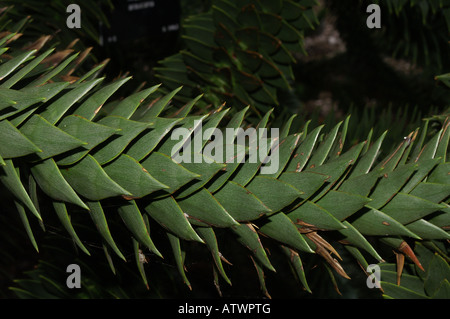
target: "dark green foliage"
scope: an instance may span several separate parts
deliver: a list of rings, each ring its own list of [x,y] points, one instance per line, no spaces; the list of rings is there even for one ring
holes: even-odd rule
[[[417,265],[413,266],[409,264],[405,266],[403,273],[398,277],[397,268],[394,264],[380,264],[381,268],[381,276],[382,280],[381,284],[385,298],[410,299],[450,299],[450,288],[449,284],[450,272],[449,262],[445,247],[436,243],[425,243],[423,244],[417,244],[415,251],[423,263],[424,270],[420,269]],[[442,254],[432,253],[437,250]]]
[[[18,260],[11,251],[33,255],[29,248],[40,252],[37,268],[26,273],[27,279],[16,280],[12,289],[19,297],[62,298],[210,296],[215,289],[220,295],[233,297],[287,295],[273,283],[282,279],[300,298],[321,292],[321,281],[326,273],[327,285],[336,289],[354,275],[353,266],[358,263],[365,269],[368,264],[392,260],[392,248],[401,258],[410,257],[418,268],[425,267],[425,275],[405,264],[405,288],[392,287],[388,272],[384,281],[386,297],[401,297],[412,293],[410,283],[425,297],[446,297],[448,293],[449,186],[447,157],[450,134],[448,114],[425,119],[422,124],[393,134],[375,130],[361,133],[356,125],[371,123],[368,115],[332,121],[324,125],[302,118],[295,123],[293,117],[279,125],[273,109],[231,109],[221,106],[219,95],[191,96],[177,86],[168,91],[158,86],[140,87],[127,96],[118,95],[120,88],[129,85],[129,77],[123,76],[110,80],[99,77],[101,64],[86,71],[79,69],[85,57],[74,54],[62,56],[42,48],[31,52],[17,48],[12,40],[0,66],[0,186],[5,213],[1,217],[1,237],[21,239],[1,242],[6,248],[0,249],[0,270],[10,276],[9,268]],[[270,166],[260,157],[256,163],[250,162],[250,148],[238,148],[236,135],[229,142],[248,155],[243,163],[227,162],[178,163],[172,159],[174,146],[182,147],[170,137],[176,128],[186,128],[191,138],[202,119],[203,128],[245,128],[255,122],[254,112],[261,113],[254,126],[258,128],[281,128],[279,140],[270,135],[267,142],[258,135],[249,137],[262,143],[279,143],[279,168],[270,175],[261,174],[260,168]],[[282,12],[282,4],[292,5],[292,1],[260,2],[235,13],[242,21],[226,14],[222,7],[231,3],[219,0],[206,16],[207,24],[222,21],[227,24],[248,23],[272,10]],[[70,293],[65,286],[67,260],[80,264],[85,271],[82,291]],[[183,155],[193,156],[213,144],[207,139],[183,149]],[[225,93],[249,84],[241,79],[236,64],[224,67],[236,72],[232,78],[237,87],[222,86]],[[171,71],[185,71],[185,61],[171,58],[177,66]],[[211,51],[196,43],[190,48],[208,56]],[[270,79],[282,80],[283,72],[262,82],[259,90],[270,85]],[[5,53],[9,35],[5,35],[0,41]],[[180,109],[175,102],[179,95],[186,103]],[[211,110],[198,113],[206,104],[214,102]],[[261,293],[250,292],[252,287],[261,287]],[[45,57],[53,57],[51,65],[46,64]],[[238,43],[233,42],[232,50],[239,51]],[[260,28],[245,27],[259,34]],[[314,2],[302,1],[309,9]],[[383,271],[391,271],[389,263]],[[445,82],[446,75],[437,78]]]
[[[67,7],[74,2],[69,0],[49,0],[44,2],[37,0],[26,0],[22,1],[6,0],[0,2],[1,7],[8,12],[8,15],[3,15],[2,27],[10,32],[20,32],[24,25],[30,24],[26,32],[18,42],[23,44],[23,41],[37,40],[39,37],[48,35],[56,38],[56,42],[63,46],[66,46],[78,37],[86,47],[87,43],[98,42],[99,38],[99,28],[98,23],[108,25],[109,23],[104,13],[105,8],[111,9],[113,7],[111,0],[81,1],[77,3],[82,11],[81,20],[82,29],[71,29],[67,28],[66,21],[70,13],[67,13]]]
[[[293,53],[303,52],[302,38],[304,30],[314,28],[317,22],[312,7],[316,1],[241,1],[237,3],[225,0],[212,1],[212,6],[208,11],[188,18],[184,21],[182,38],[185,44],[185,49],[161,61],[161,66],[155,69],[158,77],[170,91],[182,85],[184,86],[178,98],[185,102],[191,97],[200,94],[204,94],[204,100],[198,104],[204,109],[208,104],[219,105],[225,102],[236,109],[240,109],[249,105],[258,116],[279,104],[278,96],[279,92],[290,90],[293,79],[292,65],[296,62]],[[184,95],[188,99],[181,99]]]

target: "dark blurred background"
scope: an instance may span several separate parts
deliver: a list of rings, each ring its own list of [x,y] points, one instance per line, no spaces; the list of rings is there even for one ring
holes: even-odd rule
[[[365,27],[367,5],[374,1],[344,0],[320,0],[316,10],[321,24],[314,30],[307,31],[304,41],[307,55],[297,53],[295,69],[295,95],[286,97],[286,103],[294,112],[299,110],[308,111],[321,109],[322,113],[327,113],[334,109],[337,115],[345,115],[351,107],[364,108],[374,106],[385,108],[390,105],[400,108],[406,106],[412,108],[417,106],[425,113],[434,107],[442,111],[449,105],[450,97],[448,90],[436,83],[434,76],[450,71],[448,32],[443,10],[433,14],[430,9],[426,16],[416,7],[405,6],[400,14],[391,13],[382,5],[382,28],[378,30]],[[93,51],[100,58],[111,58],[112,62],[107,71],[112,74],[128,71],[139,81],[158,82],[153,69],[161,59],[177,52],[184,47],[180,37],[182,33],[181,22],[190,15],[207,11],[211,5],[211,0],[175,0],[127,1],[113,0],[114,10],[105,7],[104,12],[111,22],[110,28],[102,24],[100,30],[100,47]]]

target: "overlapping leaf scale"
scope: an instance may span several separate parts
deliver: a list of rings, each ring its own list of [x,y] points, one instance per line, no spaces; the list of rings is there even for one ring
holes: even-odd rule
[[[279,138],[273,136],[266,140],[254,133],[248,138],[268,147],[276,145],[279,157],[278,167],[275,172],[265,175],[259,170],[272,164],[264,161],[276,150],[267,151],[255,162],[250,160],[252,147],[241,148],[246,155],[240,163],[233,157],[206,162],[206,157],[200,157],[201,163],[177,162],[171,151],[179,151],[200,153],[213,146],[212,133],[198,137],[199,123],[211,130],[217,128],[226,136],[225,144],[239,150],[238,133],[234,130],[245,125],[245,109],[230,118],[225,117],[227,110],[220,108],[202,116],[188,115],[197,99],[187,103],[185,109],[172,111],[169,106],[178,89],[166,94],[155,87],[138,92],[131,98],[101,110],[127,78],[121,78],[106,86],[93,79],[67,85],[63,82],[48,83],[38,87],[21,87],[21,80],[13,84],[10,97],[24,102],[32,91],[35,98],[29,99],[18,111],[4,111],[0,123],[2,170],[0,180],[14,197],[19,213],[30,238],[35,241],[24,211],[30,211],[40,219],[35,187],[39,187],[52,201],[58,218],[78,246],[88,254],[70,221],[70,205],[76,204],[87,211],[104,241],[120,258],[125,259],[108,227],[108,218],[103,206],[104,201],[113,199],[118,213],[133,239],[136,252],[144,246],[159,256],[165,255],[152,240],[146,218],[150,217],[166,231],[182,277],[189,286],[184,269],[183,240],[196,241],[210,249],[218,272],[228,282],[213,229],[224,229],[234,235],[237,241],[247,248],[259,273],[264,268],[275,271],[263,244],[268,238],[278,244],[280,251],[291,257],[291,262],[305,288],[309,289],[301,267],[301,254],[316,252],[340,274],[346,276],[341,266],[330,254],[338,254],[334,246],[342,244],[360,258],[356,251],[363,250],[377,260],[383,259],[365,237],[376,236],[397,244],[406,238],[429,240],[448,239],[449,205],[445,202],[450,192],[446,156],[450,132],[448,120],[428,141],[419,137],[417,131],[410,134],[384,158],[378,158],[385,134],[373,142],[369,140],[350,147],[344,147],[348,119],[330,128],[317,127],[309,132],[291,132],[288,124]],[[6,82],[28,66],[12,64],[4,69]],[[189,131],[180,144],[172,135],[177,127]],[[262,118],[257,128],[270,128],[269,111]],[[321,236],[331,233],[339,234],[340,241],[330,243]],[[56,66],[44,76],[47,81],[64,69]],[[68,105],[68,97],[76,97]],[[420,136],[426,136],[426,126]],[[232,127],[231,135],[225,134]]]
[[[250,104],[258,112],[265,113],[274,105],[278,105],[277,89],[288,90],[294,77],[291,66],[295,61],[292,52],[303,52],[303,30],[313,28],[318,22],[312,10],[315,1],[293,1],[289,0],[275,1],[244,1],[236,2],[225,0],[214,0],[209,12],[190,17],[184,22],[182,38],[186,44],[186,49],[161,61],[161,66],[156,68],[157,75],[168,89],[174,89],[183,84],[182,96],[193,96],[200,84],[207,101],[217,104],[230,100],[243,108]]]
[[[450,287],[449,283],[450,269],[448,262],[448,257],[435,252],[425,245],[421,243],[417,243],[415,249],[415,253],[423,262],[424,270],[419,269],[419,267],[411,265],[405,265],[401,274],[399,274],[396,265],[388,263],[380,264],[381,271],[380,276],[380,284],[383,290],[383,297],[387,299],[395,298],[400,299],[448,299],[450,296]]]

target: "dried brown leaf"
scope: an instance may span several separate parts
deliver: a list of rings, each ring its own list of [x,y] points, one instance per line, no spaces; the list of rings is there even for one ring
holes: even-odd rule
[[[401,253],[396,253],[394,250],[394,252],[396,255],[396,261],[397,267],[396,265],[397,277],[397,285],[400,286],[401,276],[403,271],[404,265],[405,256]]]
[[[46,64],[49,66],[53,66],[58,64],[63,60],[70,54],[74,51],[70,49],[69,50],[65,50],[59,51],[44,59],[41,63]]]
[[[398,248],[399,251],[410,258],[422,271],[425,271],[423,267],[413,251],[409,245],[404,241],[403,241]]]
[[[34,42],[27,46],[23,47],[23,51],[24,50],[28,51],[35,50],[39,51],[52,37],[51,35],[44,35],[39,38]]]

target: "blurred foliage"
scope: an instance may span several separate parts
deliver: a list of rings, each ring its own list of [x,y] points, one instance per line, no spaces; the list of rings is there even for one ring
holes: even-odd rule
[[[99,31],[99,22],[108,26],[109,22],[105,13],[105,8],[113,9],[111,0],[80,1],[76,2],[79,5],[82,12],[81,17],[81,22],[82,28],[69,29],[66,24],[67,17],[71,13],[67,13],[67,6],[75,2],[70,0],[46,0],[48,1],[30,0],[19,1],[11,0],[0,0],[0,7],[4,9],[8,10],[8,19],[3,26],[12,31],[21,29],[17,26],[16,28],[8,28],[12,21],[19,21],[23,25],[28,24],[27,31],[18,42],[25,44],[30,41],[34,41],[42,36],[50,36],[54,38],[54,44],[64,47],[68,45],[78,38],[80,41],[80,47],[82,50],[93,43],[99,43],[100,34]]]
[[[375,115],[380,123],[383,118],[376,116],[389,107],[397,114],[396,108],[408,108],[411,114],[416,107],[423,116],[431,115],[431,111],[443,112],[450,104],[450,92],[435,81],[435,76],[449,71],[448,60],[449,52],[448,31],[444,16],[446,11],[442,8],[438,7],[428,12],[427,25],[423,23],[422,14],[418,6],[409,7],[405,5],[402,10],[389,12],[388,1],[381,3],[382,29],[367,29],[366,24],[367,14],[366,9],[370,1],[360,1],[344,0],[340,1],[328,0],[323,8],[321,24],[318,29],[319,34],[327,18],[331,18],[339,36],[345,45],[345,50],[328,57],[309,60],[300,59],[294,70],[297,81],[296,94],[301,101],[316,100],[322,92],[328,92],[340,113],[345,115],[352,109],[358,109],[361,113],[366,108],[376,108]],[[433,42],[425,44],[419,40],[424,38]],[[394,45],[399,45],[406,50],[395,50]],[[424,52],[428,52],[429,59],[425,59]],[[400,12],[398,18],[395,12]]]
[[[292,54],[303,52],[303,37],[304,31],[314,27],[318,21],[312,9],[316,1],[241,1],[236,3],[225,0],[214,0],[206,12],[191,16],[183,21],[182,38],[185,48],[178,53],[164,59],[156,70],[158,77],[169,91],[183,85],[178,98],[185,97],[180,103],[185,103],[190,97],[203,94],[205,100],[198,105],[204,105],[202,112],[212,105],[226,104],[237,111],[249,105],[254,114],[261,118],[263,113],[275,106],[274,114],[279,115],[282,107],[277,96],[284,91],[291,90],[291,84],[294,80],[292,68],[296,61]]]
[[[450,2],[446,0],[390,0],[380,1],[378,0],[374,2],[383,6],[384,13],[389,12],[383,15],[382,23],[383,27],[379,35],[375,36],[378,43],[378,48],[391,55],[395,58],[406,58],[414,64],[432,69],[439,73],[443,69],[448,69],[450,65],[448,58],[450,54],[450,46],[448,42],[448,36],[450,32]]]

